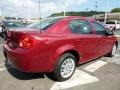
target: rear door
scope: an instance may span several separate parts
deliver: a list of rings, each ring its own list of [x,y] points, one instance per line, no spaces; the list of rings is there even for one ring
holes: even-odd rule
[[[100,24],[94,21],[92,23],[94,29],[96,33],[95,37],[96,36],[98,39],[99,37],[97,44],[98,42],[98,52],[100,56],[104,55],[109,52],[110,52],[112,46],[114,41],[112,38],[112,36],[110,36],[106,35],[106,29]]]
[[[80,63],[82,63],[92,59],[98,56],[98,52],[97,48],[98,48],[96,36],[93,35],[92,30],[88,21],[86,20],[72,20],[71,22],[70,20],[69,27],[70,29],[73,37],[71,38],[75,38],[74,41],[73,41],[77,49],[78,51],[79,49],[80,59]]]

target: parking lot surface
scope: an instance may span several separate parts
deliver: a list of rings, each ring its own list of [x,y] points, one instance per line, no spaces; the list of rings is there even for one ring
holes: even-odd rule
[[[112,58],[104,57],[99,58],[85,64],[78,66],[76,71],[72,78],[64,82],[57,82],[53,79],[47,75],[43,74],[45,73],[29,74],[18,71],[9,65],[6,61],[2,52],[2,47],[3,41],[0,37],[0,90],[120,90],[120,47],[118,49],[118,53],[113,57]],[[120,43],[118,44],[120,45]],[[117,33],[118,35],[118,32]],[[119,40],[120,42],[120,39]]]

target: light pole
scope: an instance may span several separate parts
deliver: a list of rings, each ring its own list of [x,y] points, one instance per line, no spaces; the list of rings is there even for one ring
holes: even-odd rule
[[[104,24],[105,24],[107,20],[108,8],[108,0],[106,0],[106,9],[105,13]]]
[[[38,10],[39,14],[39,20],[41,17],[41,8],[40,10],[41,4],[40,5],[41,1],[39,0],[39,5],[38,3],[39,7],[39,12]]]
[[[97,17],[96,18],[98,6],[98,1],[96,1],[95,4],[95,20]]]
[[[66,6],[67,0],[63,0],[62,2],[64,10],[63,15],[66,16]]]

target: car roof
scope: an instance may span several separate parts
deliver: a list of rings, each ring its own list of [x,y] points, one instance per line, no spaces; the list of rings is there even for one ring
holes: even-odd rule
[[[68,16],[63,19],[75,20],[73,19],[79,19],[91,21],[96,21],[93,19],[88,17],[76,16]]]

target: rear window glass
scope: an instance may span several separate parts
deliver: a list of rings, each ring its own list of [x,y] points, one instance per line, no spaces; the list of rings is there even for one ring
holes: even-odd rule
[[[110,22],[106,22],[106,24],[115,24],[115,22],[114,22],[108,21]]]
[[[48,19],[43,19],[40,21],[35,22],[27,26],[29,28],[33,28],[38,29],[45,30],[51,26],[61,18],[50,18]]]

